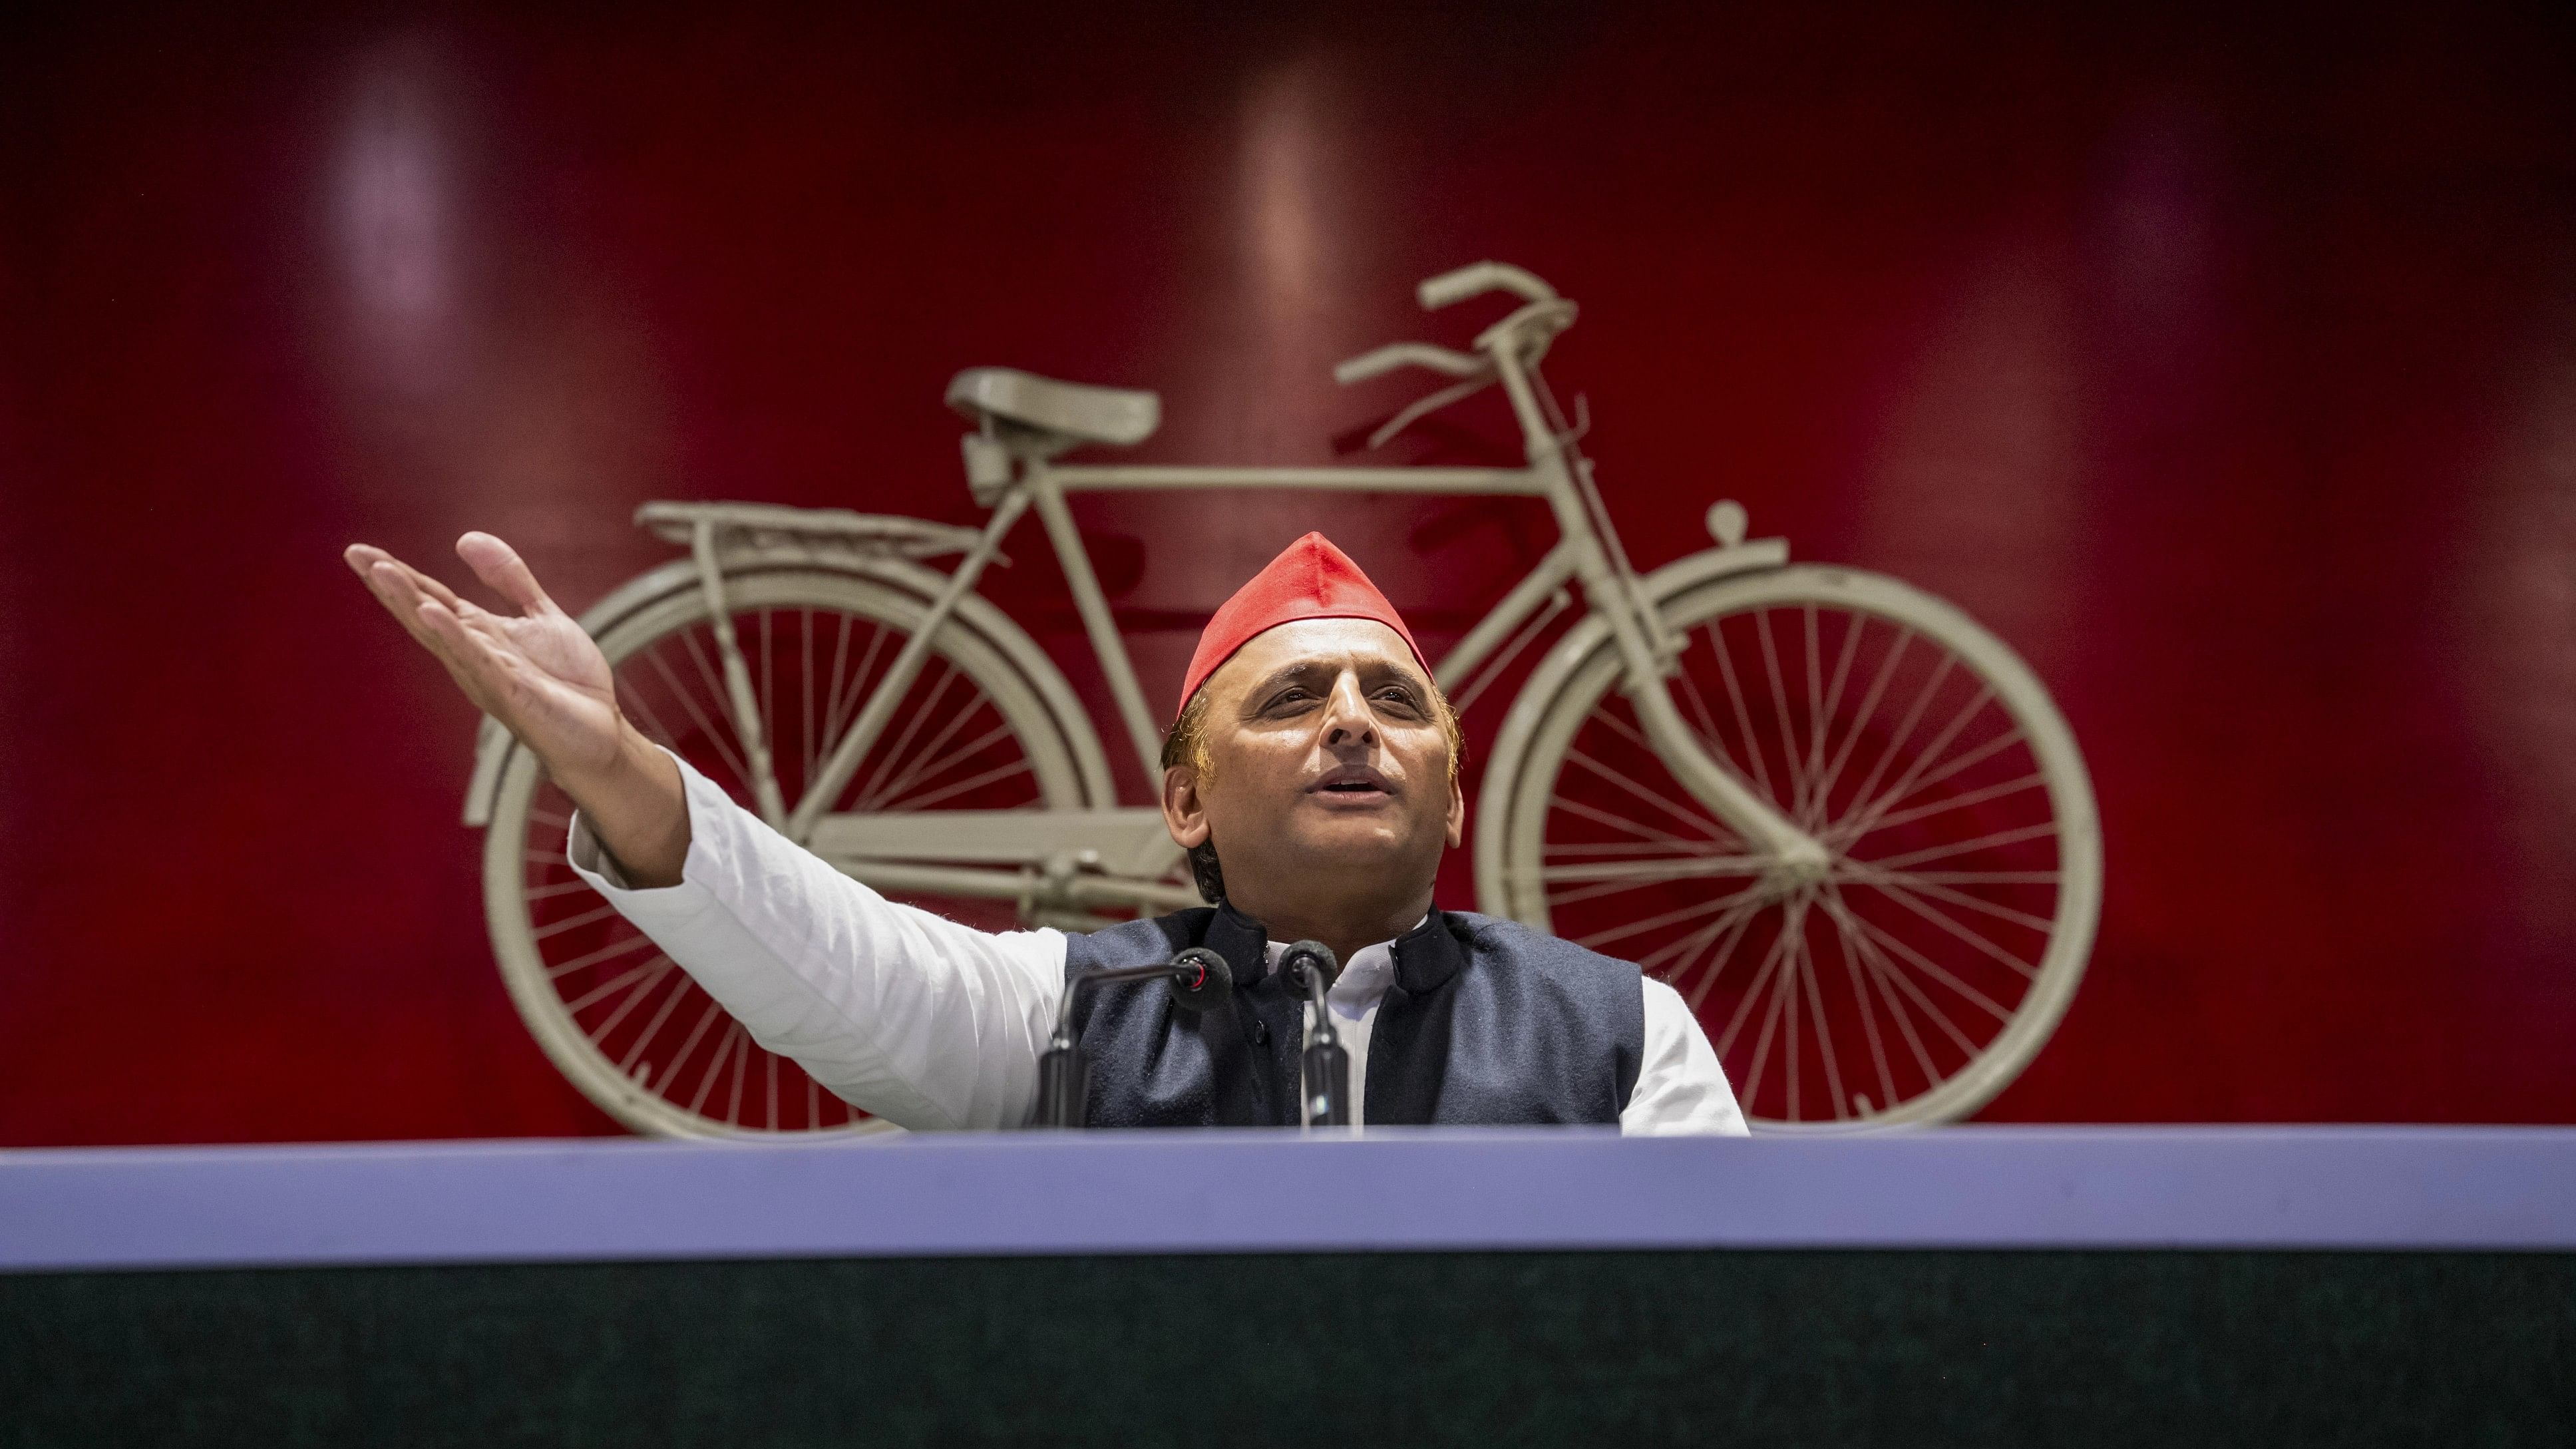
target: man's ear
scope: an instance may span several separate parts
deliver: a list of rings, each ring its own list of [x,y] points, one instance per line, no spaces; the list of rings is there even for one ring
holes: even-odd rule
[[[1165,770],[1161,787],[1160,804],[1172,839],[1184,849],[1193,849],[1207,840],[1210,830],[1199,788],[1198,772],[1190,766],[1175,766]]]
[[[1449,781],[1450,798],[1446,822],[1446,837],[1449,848],[1456,849],[1462,845],[1465,810],[1462,788],[1458,779],[1453,776]]]

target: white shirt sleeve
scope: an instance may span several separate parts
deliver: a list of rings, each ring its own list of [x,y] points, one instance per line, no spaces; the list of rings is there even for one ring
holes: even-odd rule
[[[772,830],[681,760],[691,839],[679,885],[628,890],[582,816],[573,817],[567,854],[575,870],[741,1022],[760,1046],[798,1061],[819,1083],[859,1108],[908,1129],[957,1129],[1020,1126],[1036,1096],[1036,1071],[1064,987],[1065,937],[1053,929],[991,934],[888,900]]]
[[[1715,1052],[1688,1006],[1670,985],[1649,977],[1644,979],[1643,1065],[1620,1121],[1623,1135],[1750,1135]]]

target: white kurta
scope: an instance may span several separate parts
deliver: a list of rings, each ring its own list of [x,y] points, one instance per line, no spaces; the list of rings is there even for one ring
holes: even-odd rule
[[[885,898],[784,838],[682,760],[691,838],[680,884],[628,890],[582,817],[573,819],[568,854],[574,869],[736,1017],[761,1046],[796,1060],[820,1084],[877,1117],[914,1130],[1017,1127],[1035,1102],[1037,1071],[1065,986],[1066,937],[1054,929],[989,934]],[[1623,1132],[1744,1134],[1746,1127],[1706,1036],[1676,991],[1646,979],[1642,1071],[1620,1120]],[[1391,952],[1381,942],[1355,952],[1327,997],[1351,1063],[1354,1120],[1365,1123],[1366,1058],[1378,1005],[1392,977]]]

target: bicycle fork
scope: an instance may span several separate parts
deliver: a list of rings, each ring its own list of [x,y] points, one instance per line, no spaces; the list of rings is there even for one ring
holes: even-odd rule
[[[1668,683],[1679,648],[1639,586],[1587,476],[1578,478],[1561,440],[1549,427],[1530,379],[1512,349],[1499,346],[1492,351],[1498,376],[1521,420],[1532,464],[1553,476],[1547,496],[1562,538],[1574,544],[1574,569],[1589,601],[1606,616],[1622,662],[1622,684],[1653,747],[1689,793],[1758,849],[1772,856],[1784,874],[1796,881],[1822,877],[1831,855],[1820,841],[1796,825],[1711,752],[1680,714]]]

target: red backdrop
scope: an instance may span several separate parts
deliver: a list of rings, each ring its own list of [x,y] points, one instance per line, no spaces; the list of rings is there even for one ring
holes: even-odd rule
[[[543,21],[495,11],[386,19],[19,19],[0,45],[0,750],[0,1142],[30,1144],[614,1131],[548,1067],[510,1009],[483,940],[474,834],[458,824],[474,717],[338,563],[353,538],[441,565],[462,528],[502,532],[576,608],[668,551],[626,523],[646,498],[731,497],[974,519],[938,390],[955,367],[993,361],[1164,393],[1158,461],[1320,462],[1388,400],[1334,389],[1328,364],[1385,339],[1445,331],[1410,307],[1414,279],[1488,254],[1533,267],[1584,305],[1551,373],[1590,398],[1604,489],[1641,566],[1699,547],[1706,503],[1732,495],[1801,556],[1891,571],[1960,602],[2025,653],[2061,701],[2092,761],[2107,834],[2107,900],[2092,970],[2061,1030],[1989,1120],[2576,1120],[2576,89],[2569,37],[2542,18],[2448,7],[2154,20],[1782,7],[1336,14],[1254,23],[1203,11],[712,15]],[[1515,507],[1279,497],[1084,502],[1158,700],[1175,688],[1197,616],[1295,532],[1327,525],[1434,635],[1454,634],[1546,539]],[[1092,689],[1033,532],[998,591]],[[1497,456],[1509,432],[1472,409],[1432,442],[1446,456]]]

